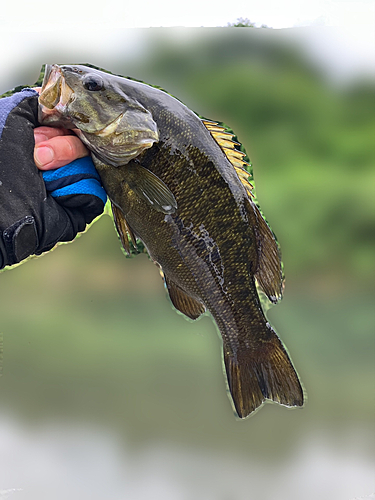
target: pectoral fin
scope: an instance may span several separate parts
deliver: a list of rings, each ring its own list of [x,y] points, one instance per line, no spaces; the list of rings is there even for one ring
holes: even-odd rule
[[[138,196],[144,200],[156,210],[163,213],[168,214],[174,213],[177,208],[177,203],[173,194],[163,181],[149,170],[138,163],[132,160],[127,166],[126,177],[125,179],[129,186]]]
[[[123,246],[127,254],[131,256],[130,240],[135,250],[137,247],[136,240],[134,235],[132,231],[128,225],[126,220],[121,210],[117,206],[112,203],[112,211],[115,224],[118,233]]]
[[[271,302],[275,303],[281,298],[283,290],[283,280],[281,263],[279,247],[273,234],[256,205],[252,201],[248,201],[248,212],[253,224],[257,241],[258,259],[258,265],[255,273],[255,277],[258,283]]]
[[[200,317],[204,313],[206,309],[204,305],[200,302],[189,295],[185,292],[177,285],[172,281],[164,275],[165,282],[168,290],[169,296],[175,308],[190,318],[194,320]]]

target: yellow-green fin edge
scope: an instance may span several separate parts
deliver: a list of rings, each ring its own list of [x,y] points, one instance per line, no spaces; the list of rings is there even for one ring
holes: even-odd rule
[[[251,182],[253,179],[252,165],[248,156],[242,145],[238,140],[232,129],[231,129],[223,123],[201,118],[202,122],[214,139],[218,144],[234,168],[238,176],[246,191],[251,198],[255,198],[255,191],[254,186]]]
[[[235,170],[248,195],[251,202],[255,204],[270,230],[275,240],[279,252],[282,277],[282,282],[284,282],[284,267],[281,258],[281,251],[277,238],[260,207],[257,198],[253,175],[253,166],[243,146],[232,129],[224,123],[210,120],[201,116],[196,113],[200,118],[204,125],[221,148],[224,153]],[[256,281],[258,291],[263,308],[266,310],[272,305]]]

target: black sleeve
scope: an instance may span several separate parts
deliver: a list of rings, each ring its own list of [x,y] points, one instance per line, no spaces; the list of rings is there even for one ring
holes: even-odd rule
[[[33,160],[34,142],[34,136],[33,129],[37,126],[38,98],[33,95],[22,100],[7,116],[0,140],[0,269],[7,265],[12,265],[19,262],[31,254],[40,254],[50,249],[59,241],[70,241],[76,236],[77,232],[85,230],[86,222],[84,213],[80,209],[63,207],[58,203],[47,193],[42,174],[37,168]]]

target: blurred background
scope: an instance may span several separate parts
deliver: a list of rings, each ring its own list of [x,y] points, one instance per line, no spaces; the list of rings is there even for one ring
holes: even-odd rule
[[[284,30],[221,28],[124,30],[106,33],[104,38],[77,33],[75,39],[36,34],[3,34],[2,43],[14,51],[11,67],[3,56],[0,86],[0,94],[16,85],[35,83],[42,63],[89,63],[163,87],[201,115],[232,127],[252,160],[259,202],[281,245],[287,284],[282,302],[268,312],[268,317],[287,346],[307,391],[308,401],[301,411],[268,404],[246,422],[235,419],[226,392],[221,359],[221,344],[211,317],[188,323],[171,308],[157,268],[143,254],[126,260],[109,216],[103,216],[76,241],[0,275],[0,331],[4,340],[3,373],[0,382],[0,498],[36,500],[85,499],[242,500],[325,500],[369,498],[375,493],[374,468],[374,263],[374,135],[375,127],[373,78],[345,63],[347,54],[332,30],[307,28]]]

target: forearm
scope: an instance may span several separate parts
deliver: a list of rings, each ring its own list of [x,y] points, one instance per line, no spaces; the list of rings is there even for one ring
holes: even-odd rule
[[[103,211],[106,195],[100,184],[98,175],[90,159],[86,157],[69,164],[57,170],[41,172],[34,162],[34,128],[38,126],[37,116],[38,104],[36,91],[29,89],[0,101],[0,269],[17,263],[33,254],[40,254],[51,249],[58,241],[70,241],[90,222]]]

